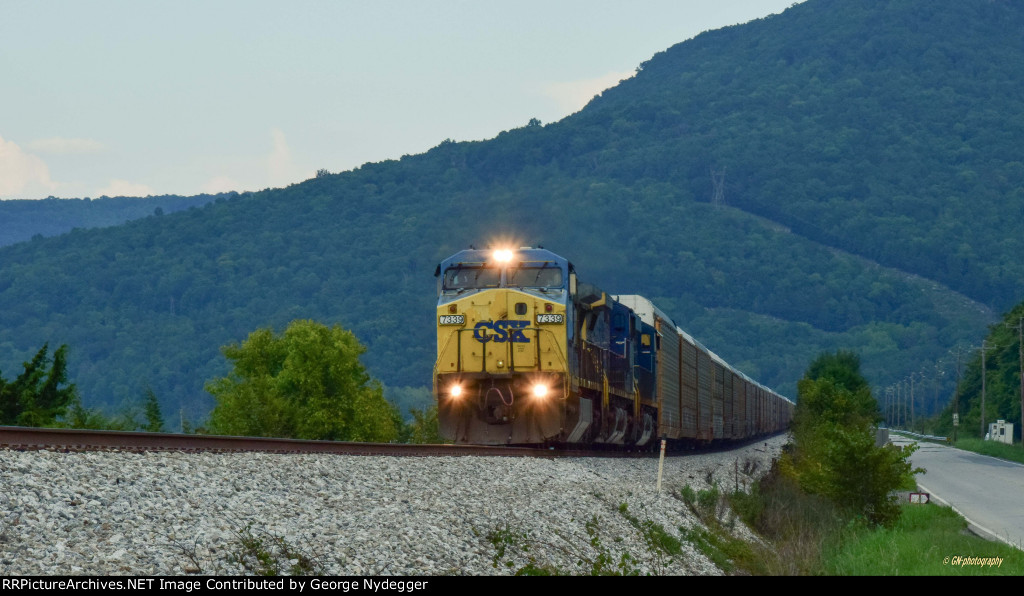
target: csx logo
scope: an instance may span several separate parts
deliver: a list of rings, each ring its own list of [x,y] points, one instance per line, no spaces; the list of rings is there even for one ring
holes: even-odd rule
[[[526,337],[523,331],[529,324],[529,321],[517,320],[501,320],[492,322],[484,321],[478,322],[474,328],[474,338],[482,343],[493,341],[496,343],[514,342],[529,343],[530,340]]]

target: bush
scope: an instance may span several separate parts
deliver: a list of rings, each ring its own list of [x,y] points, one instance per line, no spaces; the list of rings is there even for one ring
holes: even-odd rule
[[[794,450],[782,457],[781,470],[797,482],[804,491],[825,497],[850,514],[863,517],[872,523],[890,526],[897,520],[901,511],[892,492],[911,480],[914,474],[923,470],[912,468],[909,459],[916,447],[875,446],[874,425],[879,418],[877,405],[860,373],[857,358],[841,351],[834,356],[827,354],[818,358],[798,385],[798,397],[793,426]]]
[[[735,492],[730,497],[730,504],[746,525],[772,542],[773,549],[761,549],[757,573],[771,575],[801,575],[814,574],[820,569],[821,553],[831,536],[842,529],[845,523],[838,507],[825,497],[804,492],[793,478],[782,472],[777,464],[753,486],[750,493]]]
[[[381,384],[370,378],[358,358],[365,350],[352,333],[336,325],[330,328],[310,320],[295,320],[278,336],[270,329],[260,329],[251,333],[243,343],[226,346],[221,350],[234,365],[231,375],[207,383],[207,389],[218,401],[210,417],[209,431],[219,434],[352,441],[393,441],[398,435],[398,412],[384,399]]]
[[[408,442],[418,444],[441,444],[449,442],[441,436],[439,428],[438,411],[436,404],[422,410],[416,409],[411,410],[413,420],[409,427],[409,437]]]

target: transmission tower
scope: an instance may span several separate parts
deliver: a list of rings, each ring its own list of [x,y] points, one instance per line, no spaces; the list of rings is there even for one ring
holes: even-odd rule
[[[724,186],[725,172],[726,168],[724,166],[720,171],[716,171],[713,167],[710,170],[714,192],[713,195],[712,202],[715,207],[719,207],[725,203],[724,194]]]

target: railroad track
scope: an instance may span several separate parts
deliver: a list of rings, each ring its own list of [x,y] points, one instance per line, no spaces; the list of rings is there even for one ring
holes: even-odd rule
[[[348,442],[268,438],[137,432],[36,428],[0,426],[0,449],[82,451],[114,451],[257,452],[299,454],[322,453],[344,455],[404,456],[493,456],[516,457],[576,457],[591,456],[612,457],[637,456],[641,454],[603,451],[560,450],[522,447],[459,445],[425,445]]]

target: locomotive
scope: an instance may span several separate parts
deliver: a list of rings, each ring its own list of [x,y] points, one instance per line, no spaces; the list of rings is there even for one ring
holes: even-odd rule
[[[437,358],[432,374],[441,435],[457,443],[507,445],[606,444],[648,449],[659,438],[693,445],[746,439],[785,430],[792,417],[794,403],[736,370],[673,323],[672,319],[647,299],[637,295],[609,295],[593,285],[580,281],[570,261],[544,248],[465,249],[443,260],[437,267]]]

